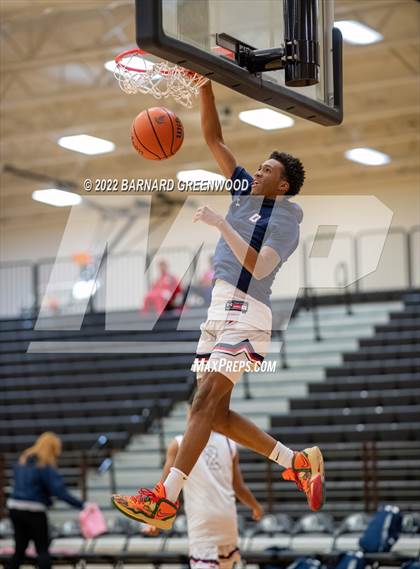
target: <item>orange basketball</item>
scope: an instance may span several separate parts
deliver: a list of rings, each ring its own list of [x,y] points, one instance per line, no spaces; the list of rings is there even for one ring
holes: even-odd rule
[[[181,120],[171,111],[162,107],[154,107],[143,111],[135,118],[132,125],[131,134],[132,144],[139,154],[148,159],[153,160],[161,160],[169,158],[175,154],[180,148],[183,142],[184,134],[184,130]]]

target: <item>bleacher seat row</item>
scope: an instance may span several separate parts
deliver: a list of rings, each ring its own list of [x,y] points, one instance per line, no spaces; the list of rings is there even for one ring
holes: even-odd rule
[[[415,297],[409,297],[401,311],[392,313],[388,322],[376,325],[373,336],[359,340],[359,349],[345,354],[341,365],[326,367],[324,381],[309,382],[307,395],[291,398],[288,414],[271,417],[271,433],[296,448],[319,443],[324,449],[328,471],[328,497],[325,510],[339,520],[351,512],[364,510],[366,495],[363,467],[365,458],[364,443],[376,442],[376,462],[380,471],[374,490],[381,501],[397,501],[402,509],[412,510],[420,500],[416,474],[419,468],[420,444],[417,439],[420,405],[420,355],[417,344],[420,333],[420,316]],[[192,354],[143,355],[135,354],[25,354],[29,341],[42,338],[58,340],[57,333],[31,330],[26,321],[0,322],[0,346],[5,357],[0,376],[3,387],[0,408],[0,450],[7,454],[6,467],[9,475],[12,458],[21,450],[33,443],[33,436],[45,430],[54,430],[63,438],[65,450],[80,451],[94,447],[100,435],[105,434],[113,450],[126,448],[133,434],[143,433],[154,427],[156,419],[169,413],[176,402],[186,400],[191,392],[193,377],[189,370]],[[245,479],[260,500],[273,506],[273,513],[300,516],[306,507],[304,498],[270,470],[266,460],[241,449],[241,461]],[[81,332],[84,339],[115,341],[145,339],[150,333],[135,330],[105,333],[103,315],[90,314],[86,318]],[[153,339],[180,339],[176,318],[166,317],[153,333]],[[79,463],[73,456],[69,461],[63,456],[64,473],[70,483],[76,482]],[[181,333],[189,342],[198,337],[198,331]],[[77,332],[65,332],[62,339],[80,339]],[[291,338],[308,332],[302,328],[290,334]]]

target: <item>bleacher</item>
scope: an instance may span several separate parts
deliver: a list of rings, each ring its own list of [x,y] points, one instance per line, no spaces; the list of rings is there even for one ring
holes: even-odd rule
[[[76,488],[82,488],[81,477],[88,466],[97,468],[105,457],[119,449],[125,448],[133,435],[147,432],[154,421],[166,415],[176,402],[187,398],[191,390],[192,377],[187,365],[191,362],[191,354],[172,355],[122,354],[116,348],[120,342],[136,342],[150,338],[150,332],[135,330],[139,317],[137,313],[119,315],[129,330],[105,330],[104,314],[89,314],[85,316],[81,330],[58,331],[54,330],[33,330],[35,323],[31,318],[0,322],[0,352],[2,363],[0,374],[2,395],[0,403],[0,452],[4,460],[6,479],[10,479],[12,463],[23,449],[33,444],[35,437],[47,430],[55,431],[63,440],[63,453],[60,459],[60,469],[68,484]],[[109,342],[109,352],[85,354],[72,350],[64,353],[35,353],[27,352],[30,342]],[[181,337],[189,341],[196,340],[199,332],[175,331],[176,318],[165,315],[159,322],[153,332],[153,340],[160,341]],[[71,325],[71,318],[62,318],[55,322],[57,328]]]
[[[355,305],[353,315],[346,315],[344,307],[329,306],[319,309],[323,341],[315,341],[311,314],[302,310],[292,321],[285,335],[288,367],[273,374],[252,374],[248,377],[249,393],[241,385],[236,388],[232,399],[233,407],[294,448],[316,443],[321,445],[326,458],[328,475],[327,502],[322,512],[327,516],[314,524],[328,524],[321,532],[323,539],[297,528],[307,511],[306,499],[289,483],[284,482],[271,463],[244,449],[240,450],[241,465],[245,479],[268,513],[287,517],[289,525],[270,536],[253,534],[249,513],[242,505],[238,508],[244,530],[243,539],[252,537],[253,546],[248,555],[248,563],[256,563],[263,548],[283,540],[285,546],[314,549],[328,561],[333,537],[342,520],[352,513],[373,510],[376,503],[395,503],[405,512],[415,511],[420,499],[417,476],[420,465],[420,444],[416,438],[419,426],[420,396],[419,350],[416,341],[420,332],[420,319],[416,296],[406,297],[404,307],[398,302]],[[140,537],[129,525],[115,529],[120,517],[109,506],[110,482],[96,471],[101,454],[88,453],[97,450],[98,439],[105,434],[112,454],[118,492],[126,492],[155,482],[161,467],[161,428],[163,424],[166,442],[184,429],[185,402],[191,390],[193,378],[189,370],[192,353],[158,355],[117,353],[118,343],[150,339],[150,332],[136,330],[136,315],[120,315],[125,329],[104,332],[104,315],[91,314],[86,317],[81,331],[60,332],[30,329],[34,322],[21,320],[0,323],[0,349],[4,364],[0,370],[4,396],[0,405],[0,448],[6,460],[6,476],[10,475],[11,462],[20,450],[33,443],[34,435],[52,429],[62,437],[66,451],[60,461],[60,469],[75,493],[80,493],[80,453],[85,452],[85,466],[94,466],[86,482],[88,499],[99,503],[110,524],[110,532],[88,549],[75,524],[77,513],[58,503],[51,512],[51,520],[56,529],[55,547],[79,547],[99,563],[101,555],[113,555],[122,547],[126,564],[140,562],[139,551],[172,564],[171,557],[185,551],[185,535],[173,534],[162,553],[163,537],[153,540]],[[108,341],[110,353],[89,354],[76,352],[41,354],[24,352],[32,340],[48,342]],[[163,318],[153,332],[153,340],[195,341],[199,334],[197,325],[203,317],[199,310],[192,310],[188,317],[191,330],[175,330],[176,316]],[[405,555],[413,545],[403,540],[399,551]],[[377,477],[372,470],[372,463],[378,468]],[[56,564],[63,564],[57,553]]]
[[[356,304],[352,315],[347,315],[344,306],[331,306],[320,309],[323,341],[315,342],[311,312],[302,311],[293,319],[285,335],[288,365],[287,369],[278,368],[276,373],[249,374],[248,380],[252,399],[247,399],[243,381],[235,388],[232,398],[233,408],[249,417],[263,428],[268,429],[270,425],[270,416],[282,411],[281,421],[288,425],[289,410],[298,402],[303,403],[311,400],[306,394],[319,392],[319,405],[326,397],[329,390],[329,369],[341,369],[342,352],[357,349],[359,339],[373,337],[375,324],[379,326],[388,322],[390,312],[401,308],[401,303],[395,302]],[[364,490],[360,480],[360,472],[363,468],[363,440],[345,436],[341,433],[354,429],[346,414],[342,414],[342,407],[335,408],[338,434],[331,440],[330,407],[325,414],[321,408],[306,412],[312,417],[318,413],[318,426],[326,431],[320,444],[332,453],[331,463],[328,467],[329,484],[326,511],[331,512],[338,521],[357,507],[360,511],[364,510]],[[118,491],[124,493],[135,492],[138,487],[153,485],[160,475],[161,461],[159,434],[154,423],[146,434],[132,437],[127,447],[114,455]],[[278,472],[272,472],[271,495],[270,500],[267,479],[269,462],[246,450],[241,450],[241,461],[245,476],[251,487],[267,508],[271,499],[274,511],[290,513],[295,520],[306,512],[306,503],[303,496],[296,491],[294,485],[283,482]],[[97,501],[110,517],[116,514],[109,506],[110,483],[106,477],[92,473],[89,479],[89,494],[92,500]],[[166,444],[174,436],[183,432],[185,425],[186,408],[184,403],[178,403],[163,421]],[[298,449],[306,443],[313,430],[310,424],[309,435],[297,435],[294,427],[288,439],[282,439]],[[358,487],[351,490],[349,499],[345,501],[346,487],[346,478],[342,468],[343,460],[351,472],[351,479]],[[398,447],[385,450],[384,460],[394,461],[398,452]],[[411,461],[415,459],[416,445],[405,450]],[[56,519],[62,520],[68,513],[59,508],[55,511]],[[357,377],[358,386],[366,386],[367,378]],[[292,411],[292,415],[299,422],[303,409],[297,414]],[[361,389],[358,389],[355,401],[359,398]],[[300,428],[308,427],[307,420]]]
[[[357,351],[343,354],[343,365],[326,369],[326,381],[310,384],[308,397],[291,399],[290,413],[271,417],[272,433],[275,437],[300,447],[315,444],[321,445],[325,456],[328,475],[328,498],[325,509],[340,517],[356,510],[363,512],[365,488],[363,462],[367,452],[375,453],[377,483],[376,488],[377,500],[388,503],[398,503],[404,510],[417,510],[420,503],[420,487],[418,483],[418,474],[420,470],[420,443],[418,437],[420,426],[420,346],[418,340],[420,333],[420,295],[412,294],[404,297],[404,309],[390,313],[390,322],[376,326],[373,337],[361,339]],[[291,493],[282,484],[279,494],[281,498],[281,511],[289,511],[295,507]],[[367,442],[374,444],[367,449]]]

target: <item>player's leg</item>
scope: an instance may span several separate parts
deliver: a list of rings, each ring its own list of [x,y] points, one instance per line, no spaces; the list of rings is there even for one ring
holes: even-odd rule
[[[185,433],[174,465],[164,483],[160,482],[155,486],[154,490],[141,489],[138,494],[133,496],[116,495],[112,496],[112,504],[125,515],[132,518],[155,526],[161,529],[170,529],[175,518],[179,505],[177,501],[178,496],[188,475],[208,441],[215,412],[221,399],[233,389],[233,383],[219,372],[214,374],[208,374],[200,381],[198,390],[193,402]],[[206,355],[210,353],[215,343],[215,336],[211,327],[207,328],[205,324],[201,326],[202,333],[197,350],[197,354],[204,354],[203,359],[209,359]],[[202,377],[202,372],[198,372],[198,377]]]
[[[209,360],[219,369],[223,369],[226,376],[234,385],[239,381],[243,374],[244,366],[256,362],[261,362],[268,351],[271,339],[270,333],[237,322],[221,329]],[[230,409],[230,398],[232,390],[230,390],[220,401],[216,409],[212,426],[213,430],[218,431],[239,444],[269,458],[275,448],[280,446],[275,439],[261,429],[251,421]],[[282,445],[280,463],[285,469],[292,466],[293,451]]]
[[[228,393],[221,401],[217,408],[212,427],[214,430],[224,435],[245,447],[272,460],[287,469],[291,467],[294,454],[294,452],[265,432],[247,418],[230,409],[230,397],[231,393]]]
[[[192,404],[186,430],[175,460],[174,467],[180,470],[188,476],[206,445],[209,439],[218,406],[224,397],[230,398],[230,394],[233,388],[233,383],[226,377],[220,373],[216,372],[208,372],[200,383]]]
[[[212,425],[217,406],[223,397],[232,390],[233,386],[232,382],[220,373],[209,373],[200,384],[192,405],[187,424],[187,428],[176,457],[175,463],[164,483],[160,482],[155,486],[154,490],[141,489],[137,495],[132,496],[114,495],[112,499],[112,504],[125,515],[139,521],[144,522],[162,529],[170,529],[176,516],[179,505],[177,499],[185,481],[207,443],[212,429]]]
[[[266,457],[269,457],[277,444],[276,440],[257,426],[257,425],[247,418],[229,409],[230,401],[226,396],[217,409],[212,427],[212,429],[226,436],[241,445],[253,451]],[[283,460],[280,464],[286,468],[291,467],[293,455],[293,451],[285,447]]]
[[[300,490],[305,492],[310,508],[315,511],[323,505],[324,499],[324,468],[322,454],[318,447],[307,448],[302,451],[295,452],[263,431],[249,419],[238,414],[230,409],[230,399],[226,397],[220,403],[217,408],[212,428],[238,443],[270,459],[284,468],[283,478],[294,481]],[[253,328],[247,325],[237,323],[223,329],[219,335],[211,356],[210,360],[223,360],[229,362],[244,363],[244,359],[251,361],[261,361],[267,352],[270,341],[270,334],[262,330]],[[243,373],[230,371],[225,363],[226,374],[233,383],[237,383]]]
[[[290,449],[266,433],[251,421],[230,409],[230,393],[221,400],[217,409],[212,427],[212,430],[219,432],[243,446],[260,454],[284,467],[283,479],[294,481],[300,490],[305,492],[310,508],[315,511],[321,508],[325,498],[323,457],[318,447],[314,447],[295,452]]]
[[[197,367],[199,361],[208,363],[213,356],[212,352],[216,344],[218,336],[223,328],[223,322],[217,322],[207,321],[200,326],[201,334],[197,348],[197,356],[191,368],[197,375],[197,391],[191,406],[187,422],[187,427],[174,464],[169,475],[164,482],[165,488],[172,500],[176,500],[186,478],[195,464],[208,441],[212,428],[212,424],[218,407],[223,398],[230,400],[230,394],[235,384],[229,378],[215,370],[209,371],[204,371]]]

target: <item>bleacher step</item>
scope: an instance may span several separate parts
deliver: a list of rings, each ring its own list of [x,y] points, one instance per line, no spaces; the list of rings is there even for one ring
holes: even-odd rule
[[[267,395],[267,390],[268,388],[272,398],[287,398],[289,399],[297,397],[305,397],[307,393],[308,388],[306,383],[299,383],[297,382],[293,384],[288,383],[284,385],[280,383],[276,385],[274,382],[259,382],[255,381],[250,384],[250,390],[253,398],[263,397]],[[233,392],[232,397],[232,401],[239,400],[243,400],[243,392],[238,390]]]
[[[348,315],[346,305],[319,306],[318,309],[319,315],[323,317],[337,316],[349,318],[356,317],[360,315],[369,315],[373,317],[378,314],[386,313],[404,308],[404,304],[399,301],[391,301],[389,302],[365,303],[357,303],[351,304],[351,309],[354,314]],[[304,310],[299,313],[298,317],[310,317],[310,312]]]
[[[278,363],[275,373],[265,372],[247,374],[252,399],[246,399],[243,381],[232,391],[232,408],[249,417],[265,430],[269,429],[269,415],[281,415],[288,412],[289,399],[307,396],[309,384],[325,381],[325,368],[338,366],[342,364],[341,352],[353,352],[358,346],[358,338],[372,336],[375,324],[388,322],[388,312],[400,308],[401,303],[380,303],[375,305],[362,304],[353,306],[354,315],[347,315],[345,306],[319,307],[320,326],[322,341],[318,342],[314,340],[312,313],[301,312],[295,320],[291,321],[289,329],[285,333],[288,369],[282,369],[278,353],[270,356]],[[155,483],[161,473],[160,439],[157,432],[137,436],[132,439],[125,452],[118,453],[115,458],[117,467],[117,484],[125,489],[132,488],[134,492],[139,486],[149,486]],[[164,419],[164,443],[167,444],[172,437],[184,431],[187,406],[186,401],[176,404],[170,415]],[[109,506],[109,491],[104,489],[107,485],[106,478],[92,477],[89,485],[100,504],[113,514]],[[286,491],[285,511],[302,508],[300,502],[290,502]],[[335,509],[346,508],[336,500],[333,505]]]
[[[160,468],[160,455],[156,452],[156,448],[160,448],[155,446],[155,449],[131,449],[130,451],[126,451],[117,453],[114,457],[114,462],[116,470],[120,465],[122,466],[130,464],[131,465],[138,461],[139,465],[145,464],[149,467],[153,467]]]
[[[261,415],[284,413],[289,409],[288,403],[285,399],[277,401],[271,397],[270,398],[239,399],[234,401],[231,407],[234,411],[245,415],[252,420],[254,416],[258,421]],[[186,426],[186,415],[182,416],[172,416],[172,415],[164,420],[164,433],[178,431],[180,433],[184,433]]]
[[[341,328],[343,325],[372,325],[372,323],[383,323],[388,321],[389,317],[387,312],[376,312],[378,313],[371,314],[367,313],[357,314],[351,316],[331,315],[331,317],[324,318],[322,314],[319,314],[320,325],[325,329]],[[313,327],[313,318],[312,314],[304,315],[300,314],[289,328],[294,330],[305,329],[309,329]]]
[[[324,326],[321,321],[321,329],[320,327],[322,341],[327,341],[331,340],[344,339],[351,340],[356,337],[359,338],[368,337],[372,334],[374,327],[373,325],[360,324],[356,322],[348,323],[343,327],[337,327],[329,328]],[[284,332],[284,336],[289,345],[293,342],[308,342],[315,341],[314,336],[313,324],[312,328],[304,329],[298,329],[290,328]]]
[[[262,371],[247,373],[247,382],[251,385],[255,384],[257,385],[266,384],[267,386],[272,385],[276,386],[280,384],[284,386],[300,384],[321,383],[325,380],[324,369],[319,366],[314,366],[311,370],[299,368],[289,368],[285,369],[279,364],[277,364],[275,372],[268,372]],[[243,388],[245,381],[242,377],[236,388],[235,387],[236,392],[240,392]]]

